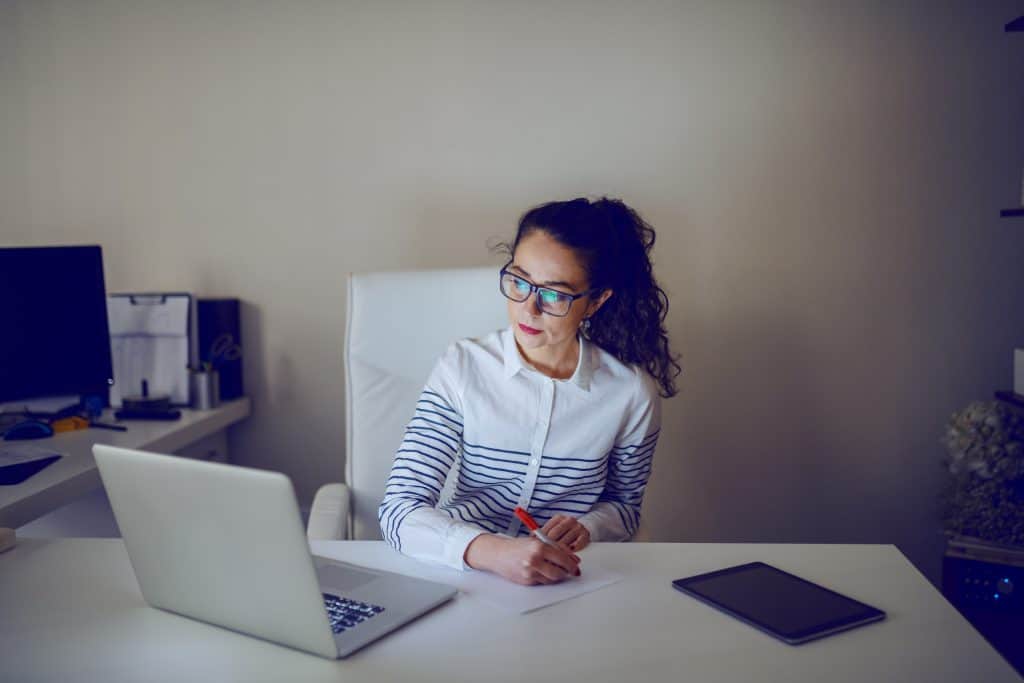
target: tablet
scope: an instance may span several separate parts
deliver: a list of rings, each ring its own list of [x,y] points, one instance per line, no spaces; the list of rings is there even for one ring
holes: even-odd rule
[[[885,612],[845,596],[762,562],[754,562],[673,581],[675,588],[792,645],[796,645],[884,619]]]

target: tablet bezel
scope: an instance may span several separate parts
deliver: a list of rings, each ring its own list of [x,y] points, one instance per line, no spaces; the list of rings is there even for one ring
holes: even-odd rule
[[[797,645],[847,630],[885,619],[886,612],[781,569],[763,562],[752,562],[675,580],[671,583],[674,588],[694,598],[791,645]],[[688,585],[698,581],[704,581],[718,577],[764,568],[783,574],[790,579],[807,585],[838,597],[860,608],[860,613],[843,618],[822,622],[811,627],[788,633],[774,628],[769,624],[738,611],[738,607],[730,606],[699,593]]]

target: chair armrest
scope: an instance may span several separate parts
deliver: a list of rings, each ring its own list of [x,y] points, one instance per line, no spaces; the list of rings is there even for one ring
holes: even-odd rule
[[[321,486],[315,495],[311,508],[307,528],[307,539],[312,540],[342,540],[346,539],[350,510],[350,490],[348,486],[342,483],[332,483]]]

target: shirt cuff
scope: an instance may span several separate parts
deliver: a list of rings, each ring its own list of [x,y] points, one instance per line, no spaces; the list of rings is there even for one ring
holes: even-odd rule
[[[590,513],[586,513],[577,518],[578,522],[587,529],[591,543],[600,541],[599,526],[596,521],[586,515]]]
[[[466,550],[471,542],[486,531],[468,524],[459,524],[451,527],[445,541],[442,561],[448,566],[464,571],[472,568],[467,565],[464,559]]]

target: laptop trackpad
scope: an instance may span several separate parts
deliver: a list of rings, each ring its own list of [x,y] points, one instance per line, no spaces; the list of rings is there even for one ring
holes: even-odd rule
[[[317,572],[321,587],[334,589],[338,591],[350,591],[380,577],[376,574],[349,567],[330,564],[325,564],[317,567]]]

